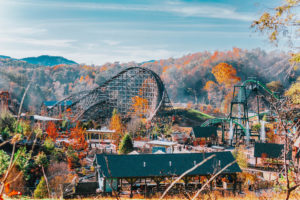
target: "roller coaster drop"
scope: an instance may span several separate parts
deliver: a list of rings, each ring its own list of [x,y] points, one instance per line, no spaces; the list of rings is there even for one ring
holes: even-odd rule
[[[172,112],[172,106],[162,81],[156,73],[146,68],[132,67],[124,70],[104,83],[100,86],[90,91],[83,91],[72,95],[56,103],[52,108],[47,111],[50,116],[57,116],[62,113],[70,112],[71,117],[73,121],[80,120],[92,120],[104,122],[107,118],[110,118],[114,109],[117,109],[118,113],[121,114],[123,119],[130,119],[134,111],[134,99],[138,97],[144,100],[145,105],[143,107],[143,115],[147,120],[151,120],[154,118],[168,116],[167,113]],[[71,105],[67,105],[65,102],[71,102]],[[60,106],[62,105],[66,105],[68,106]]]
[[[237,141],[245,136],[246,136],[246,141],[249,142],[250,136],[256,136],[260,139],[260,135],[252,134],[249,128],[248,104],[248,100],[251,94],[255,94],[257,98],[257,111],[258,121],[260,116],[259,107],[259,99],[258,94],[259,92],[263,94],[262,97],[268,96],[272,99],[276,100],[280,98],[274,93],[268,89],[265,85],[258,81],[253,79],[245,80],[242,85],[238,85],[234,86],[233,96],[230,107],[230,115],[226,118],[216,118],[210,119],[203,123],[201,127],[212,126],[216,126],[221,125],[222,135],[222,141],[224,142],[225,138],[224,137],[224,133],[226,124],[230,124],[229,133],[229,139],[232,145],[233,140]],[[263,98],[267,101],[269,99]]]

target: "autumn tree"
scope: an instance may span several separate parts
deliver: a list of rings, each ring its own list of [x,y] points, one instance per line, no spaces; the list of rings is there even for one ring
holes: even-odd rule
[[[148,104],[148,100],[139,96],[135,96],[133,97],[132,98],[132,103],[133,103],[132,105],[134,114],[140,117],[141,118],[145,117],[144,116],[147,112],[149,107]]]
[[[48,121],[46,132],[50,138],[54,141],[55,141],[58,136],[58,134],[55,123],[51,121],[49,123]]]
[[[212,81],[207,81],[203,89],[208,92],[208,96],[209,100],[218,96],[222,96],[224,98],[223,101],[223,112],[228,112],[228,105],[232,96],[233,88],[234,85],[238,83],[241,79],[237,75],[236,69],[233,66],[226,63],[219,63],[219,64],[212,68],[212,73],[214,76],[216,80],[216,82]]]
[[[74,150],[80,151],[82,150],[86,150],[86,149],[88,145],[85,139],[86,132],[83,128],[79,126],[79,123],[77,123],[77,125],[73,128],[70,129],[70,134],[71,146],[72,146]]]
[[[50,197],[50,191],[47,177],[45,172],[45,168],[49,165],[49,162],[45,153],[44,152],[40,152],[35,158],[35,164],[42,168],[42,172],[43,172],[44,179],[46,183],[48,194]]]
[[[119,145],[119,143],[121,139],[123,136],[124,131],[124,127],[122,123],[120,113],[119,115],[116,109],[114,109],[112,115],[109,126],[110,129],[115,131],[112,137],[114,138],[112,139],[115,139],[117,145]]]
[[[285,92],[285,96],[289,97],[293,103],[294,104],[300,104],[300,77],[298,77],[296,82],[291,85],[289,89]]]
[[[273,92],[275,92],[282,93],[284,89],[284,87],[280,81],[272,81],[266,84],[266,86]]]
[[[232,67],[233,66],[226,63],[219,63],[219,64],[212,68],[212,73],[214,76],[217,82],[220,86],[226,86],[224,87],[228,88],[232,87],[235,84],[239,82],[241,80],[239,76],[238,78],[236,75],[237,74],[236,69]]]
[[[292,50],[290,62],[292,67],[299,67],[300,59],[299,47],[293,47],[299,37],[300,26],[300,22],[298,13],[300,4],[300,0],[283,0],[282,4],[272,9],[269,9],[261,15],[259,19],[253,21],[251,26],[261,33],[266,33],[268,36],[270,42],[277,45],[281,38],[288,38],[288,45]],[[292,69],[294,68],[290,68],[290,73]]]

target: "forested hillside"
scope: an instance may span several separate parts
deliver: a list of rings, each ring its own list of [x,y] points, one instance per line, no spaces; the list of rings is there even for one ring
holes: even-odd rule
[[[6,58],[0,58],[0,90],[10,90],[12,97],[20,101],[22,94],[31,80],[32,82],[28,94],[25,100],[25,108],[30,108],[39,109],[43,101],[48,100],[59,100],[71,94],[82,90],[91,89],[96,87],[123,69],[136,66],[145,67],[153,70],[158,73],[164,82],[171,100],[175,103],[186,103],[190,102],[202,105],[208,105],[212,108],[224,109],[226,97],[231,90],[233,83],[227,84],[226,80],[220,81],[215,74],[223,67],[212,69],[220,63],[225,63],[232,68],[231,74],[218,74],[221,76],[235,75],[237,81],[233,84],[246,80],[249,77],[255,77],[264,83],[268,83],[272,81],[279,81],[277,85],[281,83],[283,87],[288,87],[296,78],[299,74],[299,69],[291,68],[289,62],[289,55],[281,52],[266,52],[259,49],[249,50],[244,50],[236,48],[230,51],[202,52],[186,55],[180,58],[171,58],[162,60],[139,63],[132,62],[126,63],[109,63],[99,66],[91,66],[74,64],[70,65],[62,64],[50,67],[33,64],[23,61]]]

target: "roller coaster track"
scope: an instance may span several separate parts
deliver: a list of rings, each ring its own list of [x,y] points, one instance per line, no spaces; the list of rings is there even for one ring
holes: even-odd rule
[[[269,89],[262,83],[259,81],[251,79],[244,81],[242,85],[245,86],[249,83],[253,83],[259,86],[271,96],[275,98],[275,99],[279,99],[279,97]]]
[[[73,120],[97,120],[110,118],[114,109],[117,109],[118,113],[122,115],[123,118],[130,118],[134,112],[134,98],[138,97],[144,99],[147,105],[142,111],[143,116],[147,119],[150,120],[156,116],[163,116],[166,111],[172,110],[172,106],[162,81],[158,75],[150,69],[138,67],[131,67],[122,71],[108,80],[98,87],[92,90],[78,92],[80,93],[73,94],[59,102],[47,111],[50,116],[56,116],[62,113],[67,113],[67,110],[71,112]],[[72,102],[71,104],[64,107],[60,106],[67,101]]]
[[[248,94],[247,93],[245,98],[249,98],[248,97],[253,89],[254,90],[258,86],[262,88],[267,94],[276,99],[279,99],[279,97],[270,90],[262,83],[259,81],[251,79],[244,81],[242,85],[246,87],[249,83],[250,87],[252,84],[252,87],[247,88],[249,93]],[[216,125],[224,123],[230,123],[231,120],[232,120],[233,124],[234,124],[240,128],[245,134],[246,132],[246,128],[240,123],[236,120],[232,119],[229,117],[227,118],[216,118],[210,119],[205,121],[201,126],[204,127]],[[257,116],[256,114],[255,116],[251,116],[253,117]],[[254,84],[254,88],[253,86]]]

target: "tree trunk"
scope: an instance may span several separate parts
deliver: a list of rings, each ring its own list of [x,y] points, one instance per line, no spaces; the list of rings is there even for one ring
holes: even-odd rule
[[[48,194],[49,199],[51,195],[50,194],[49,186],[47,177],[46,176],[43,165],[42,168],[42,170],[45,180],[47,188]]]

